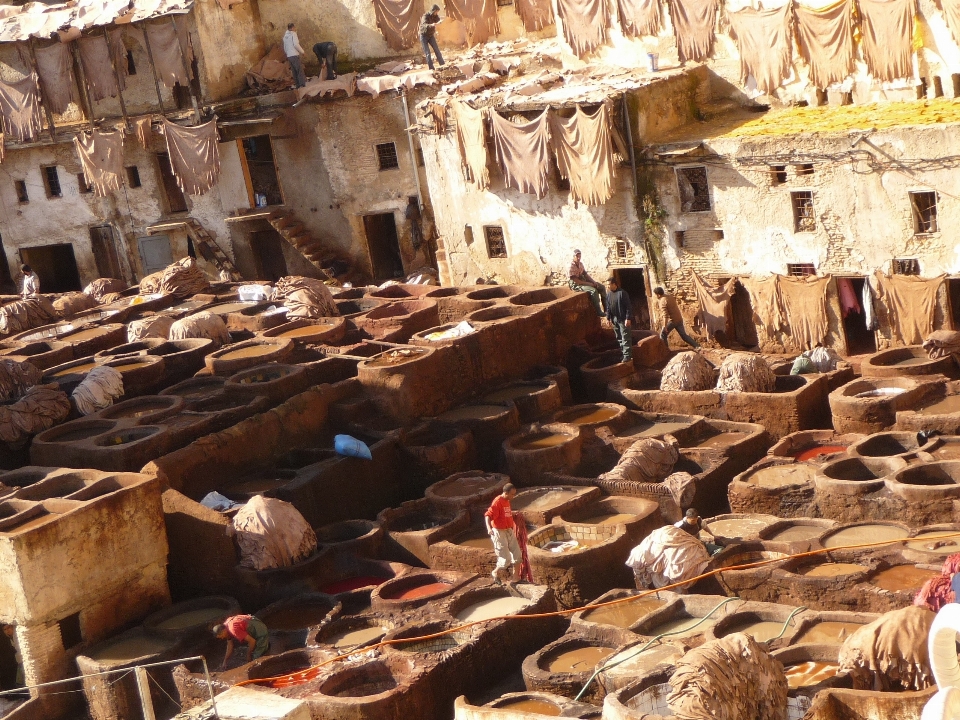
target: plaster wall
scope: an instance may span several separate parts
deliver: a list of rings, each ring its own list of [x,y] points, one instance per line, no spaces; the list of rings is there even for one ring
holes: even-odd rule
[[[246,86],[244,77],[248,69],[260,60],[269,48],[265,42],[264,29],[260,16],[259,0],[248,0],[232,5],[229,10],[223,9],[216,0],[195,0],[194,11],[191,15],[195,29],[195,48],[199,48],[198,55],[204,99],[218,101],[234,96]]]

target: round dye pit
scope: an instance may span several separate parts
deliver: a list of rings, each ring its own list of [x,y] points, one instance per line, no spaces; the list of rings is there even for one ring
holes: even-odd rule
[[[721,432],[704,438],[697,443],[695,447],[706,449],[721,449],[726,448],[745,439],[748,434],[743,432]]]
[[[575,425],[587,425],[608,422],[622,413],[615,408],[600,405],[586,405],[557,413],[554,417],[554,421],[567,423]]]
[[[812,482],[817,472],[817,468],[809,464],[798,463],[794,464],[771,465],[760,469],[744,478],[743,482],[762,487],[775,488],[796,485],[801,485]]]
[[[554,488],[546,488],[544,489],[527,490],[518,494],[511,503],[512,509],[516,511],[527,510],[531,511],[546,510],[568,501],[577,495],[577,490]]]
[[[374,643],[380,640],[387,632],[387,628],[376,626],[372,626],[346,630],[336,633],[325,639],[326,643],[332,645],[339,651],[344,651]]]
[[[817,445],[800,451],[793,455],[796,460],[803,462],[818,460],[828,455],[842,453],[847,451],[847,446],[839,445]]]
[[[456,613],[455,617],[462,622],[477,622],[515,614],[530,605],[531,601],[525,598],[507,597],[495,597],[479,601],[468,606]]]
[[[829,578],[853,574],[863,572],[870,568],[862,565],[851,563],[836,563],[828,562],[809,566],[798,569],[797,574],[807,577],[814,578]]]
[[[649,629],[637,633],[647,636],[658,636],[664,634],[674,635],[680,637],[693,633],[704,632],[717,624],[718,619],[715,615],[707,619],[686,615],[674,617],[656,625]]]
[[[574,436],[561,433],[537,433],[526,437],[513,444],[513,448],[517,450],[536,450],[554,447],[561,445],[566,442],[574,439]]]
[[[207,624],[224,617],[224,609],[219,607],[209,607],[192,610],[188,610],[165,619],[156,624],[156,629],[174,631],[185,630],[201,626]]]
[[[916,411],[922,415],[943,415],[956,413],[960,412],[960,395],[949,395],[930,404],[921,407]]]
[[[157,655],[166,651],[174,646],[175,641],[143,634],[134,634],[114,641],[94,650],[90,655],[92,659],[105,666],[113,666],[125,664],[141,658]]]
[[[862,624],[851,622],[829,621],[822,621],[815,624],[800,633],[794,640],[794,644],[812,644],[841,645],[852,634],[861,628]]]
[[[255,344],[225,352],[217,356],[217,359],[224,360],[234,360],[258,357],[272,353],[277,350],[277,346],[273,345],[259,344]]]
[[[795,665],[791,665],[784,668],[788,683],[789,689],[797,689],[817,685],[836,676],[840,666],[836,663],[832,663],[813,661],[808,661]]]
[[[70,366],[60,370],[56,370],[49,374],[52,377],[63,377],[75,374],[84,374],[96,367],[100,363],[96,362],[88,362]]]
[[[892,541],[906,538],[909,534],[908,530],[895,525],[881,524],[859,524],[833,531],[823,537],[822,544],[825,548],[836,548],[887,541]]]
[[[486,402],[497,403],[515,400],[541,391],[550,386],[546,383],[539,383],[532,382],[528,383],[521,383],[505,387],[483,396],[482,400]]]
[[[613,605],[591,609],[583,612],[582,619],[589,622],[610,625],[626,629],[637,623],[639,620],[665,605],[666,601],[651,597],[644,597]]]
[[[474,405],[462,406],[449,411],[445,412],[438,416],[438,419],[445,422],[455,422],[465,420],[475,420],[488,419],[509,412],[509,407],[502,405]]]
[[[820,536],[823,532],[823,527],[815,525],[790,525],[774,533],[765,539],[774,542],[797,542],[814,539]]]
[[[541,661],[545,664],[544,669],[552,673],[583,673],[592,671],[596,665],[612,655],[616,648],[600,646],[586,646],[562,651]]]
[[[373,588],[377,587],[391,578],[366,575],[364,576],[352,576],[326,585],[321,588],[321,592],[328,594],[336,594],[368,588]]]
[[[330,605],[317,605],[305,604],[281,608],[260,617],[270,630],[287,631],[303,630],[321,624],[327,617],[332,609]]]
[[[872,577],[869,581],[872,585],[891,592],[917,592],[927,580],[939,575],[939,571],[908,565],[901,565],[882,570]]]
[[[718,519],[706,521],[704,525],[706,530],[715,537],[720,537],[730,539],[747,539],[756,538],[760,531],[772,524],[776,519],[742,517],[738,518]]]
[[[784,622],[750,619],[745,620],[739,620],[725,627],[723,634],[725,636],[736,633],[743,633],[751,636],[758,642],[767,642],[776,638],[780,637],[784,630]]]
[[[433,485],[430,489],[431,494],[444,498],[463,498],[478,495],[497,487],[502,482],[506,482],[506,476],[490,474],[471,475],[471,474],[442,481]]]
[[[561,715],[562,711],[561,707],[551,702],[544,700],[529,698],[520,698],[518,699],[510,699],[496,704],[496,707],[511,712],[520,712],[537,714],[545,716],[558,717]]]
[[[905,543],[906,548],[942,558],[954,553],[960,552],[960,530],[937,530],[935,531],[922,531]]]
[[[491,537],[483,531],[471,531],[457,536],[451,541],[455,544],[461,546],[493,551],[493,546]]]

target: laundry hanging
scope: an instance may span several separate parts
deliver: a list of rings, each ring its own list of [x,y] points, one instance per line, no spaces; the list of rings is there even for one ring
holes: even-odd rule
[[[783,309],[779,286],[778,276],[775,275],[767,278],[742,277],[738,279],[748,293],[753,311],[753,319],[755,324],[767,340],[774,340],[775,334],[784,329]]]
[[[889,81],[913,77],[913,37],[915,4],[916,0],[857,0],[860,13],[861,42],[864,60],[871,75],[878,81]]]
[[[97,196],[104,197],[111,191],[119,191],[123,164],[123,135],[122,131],[106,132],[95,130],[88,132],[78,133],[73,139],[79,157],[85,180]]]
[[[791,29],[790,2],[778,8],[761,10],[748,7],[736,12],[729,12],[726,16],[730,24],[730,34],[736,43],[740,54],[741,82],[746,85],[748,76],[752,75],[755,79],[759,90],[766,95],[773,95],[791,73],[793,40]]]
[[[544,111],[538,118],[522,124],[513,123],[495,111],[490,112],[491,126],[497,161],[503,174],[506,186],[542,198],[547,192],[550,167],[548,111]]]
[[[694,61],[699,62],[713,55],[717,17],[719,8],[719,0],[670,0],[670,13],[680,62]]]
[[[960,0],[938,0],[939,7],[940,6],[947,24],[955,43],[960,44]]]
[[[42,131],[42,123],[38,77],[34,72],[22,79],[11,83],[0,81],[0,116],[3,117],[4,135],[17,142],[28,142],[38,137]]]
[[[879,299],[884,305],[894,339],[905,345],[920,345],[933,330],[937,296],[945,277],[944,275],[929,279],[915,276],[899,275],[886,276],[878,272],[876,276],[879,292]]]
[[[70,104],[79,102],[79,94],[73,71],[73,59],[69,44],[56,42],[46,47],[37,47],[35,51],[37,70],[43,95],[51,112],[61,114],[65,112]]]
[[[220,171],[219,148],[216,117],[202,125],[190,127],[177,125],[164,118],[162,124],[172,170],[182,191],[190,195],[202,195],[216,184]]]
[[[148,42],[157,74],[160,79],[166,87],[171,88],[178,84],[185,87],[189,85],[189,79],[186,68],[190,60],[188,47],[181,48],[183,33],[178,33],[179,28],[174,28],[173,24],[165,20],[157,22],[144,24]]]
[[[625,37],[655,36],[661,32],[663,25],[659,0],[617,0],[617,7],[620,24]]]
[[[834,83],[842,81],[854,72],[854,29],[852,0],[843,0],[825,8],[812,9],[793,1],[796,24],[796,40],[800,55],[809,67],[810,81],[815,88],[824,89]]]
[[[862,306],[864,313],[864,317],[866,328],[871,331],[877,330],[878,326],[874,304],[875,298],[875,294],[871,286],[871,282],[869,277],[865,278],[862,294]]]
[[[603,104],[592,116],[577,106],[574,115],[569,118],[563,118],[554,113],[550,113],[551,143],[557,158],[557,165],[561,176],[569,180],[571,197],[576,201],[595,206],[605,203],[613,194],[613,182],[615,174],[612,142],[607,105]]]
[[[810,350],[823,342],[828,332],[827,300],[827,292],[830,276],[786,277],[782,275],[779,279],[779,287],[785,313],[791,336],[800,350]]]
[[[474,45],[486,42],[500,31],[496,0],[445,0],[447,15],[464,24],[468,45]]]
[[[712,287],[702,280],[697,274],[693,272],[693,281],[700,307],[700,317],[704,327],[710,337],[714,337],[720,332],[726,333],[728,324],[731,314],[731,305],[730,301],[735,291],[736,278],[731,279],[723,285],[716,287]]]
[[[109,97],[116,97],[120,91],[118,85],[111,61],[110,51],[106,39],[101,34],[82,38],[77,41],[78,50],[84,73],[87,89],[91,100],[99,101]]]
[[[604,0],[557,0],[557,12],[562,23],[564,38],[578,57],[582,58],[594,50],[606,41],[608,19]]]
[[[526,32],[534,32],[555,24],[555,20],[551,0],[514,0],[514,8],[524,25]]]
[[[134,131],[139,142],[144,149],[150,149],[149,138],[152,132],[152,126],[153,118],[150,116],[133,119]]]
[[[413,0],[373,0],[377,26],[391,49],[399,51],[413,47],[417,42],[420,17],[423,5]]]
[[[469,173],[469,181],[479,190],[485,190],[489,184],[489,173],[487,167],[487,152],[483,120],[483,111],[474,109],[459,101],[454,100],[450,102],[457,128],[457,134],[460,150],[462,163]]]
[[[843,277],[836,279],[837,290],[841,309],[842,318],[846,319],[851,313],[862,314],[862,310],[850,278]]]
[[[126,44],[124,38],[129,36],[137,40],[143,47],[143,32],[137,26],[115,27],[107,32],[108,44],[112,60],[118,76],[121,91],[126,89],[126,79],[129,74],[129,69]]]

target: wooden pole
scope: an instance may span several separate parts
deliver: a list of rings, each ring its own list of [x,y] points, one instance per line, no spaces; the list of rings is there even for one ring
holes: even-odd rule
[[[181,59],[187,81],[187,88],[190,94],[191,100],[195,115],[195,120],[196,124],[200,124],[201,120],[197,99],[191,86],[190,79],[190,70],[187,63],[185,49],[180,39],[176,22],[174,16],[170,14],[170,18],[181,53]]]
[[[144,720],[156,720],[156,717],[149,685],[149,677],[145,668],[139,666],[134,668],[134,671],[141,703],[141,708]]]
[[[52,111],[50,109],[44,92],[40,92],[40,97],[41,103],[44,109],[48,124],[48,129],[51,141],[55,141],[55,133],[56,129],[54,124]],[[29,53],[32,69],[37,75],[39,82],[39,71],[38,73],[35,52],[35,40],[31,36],[28,46]]]
[[[165,114],[160,85],[153,57],[146,25],[143,25],[144,38],[145,46],[151,66],[153,76],[161,114]]]
[[[108,54],[117,84],[118,92],[118,97],[124,122],[125,129],[129,131],[129,121],[124,99],[122,93],[122,84],[120,74],[115,62],[109,37],[105,26],[102,30],[104,39],[107,45]]]
[[[79,48],[77,42],[73,42],[73,52],[79,78],[81,88],[86,107],[85,108],[90,126],[93,127],[93,104],[89,92],[89,87],[86,81],[85,74],[79,52]]]

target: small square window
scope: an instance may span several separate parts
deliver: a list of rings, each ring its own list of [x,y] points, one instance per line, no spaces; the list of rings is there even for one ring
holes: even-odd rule
[[[806,176],[810,176],[814,174],[814,165],[810,163],[805,164],[799,164],[795,166],[795,171],[796,175],[801,177]]]
[[[504,6],[510,6],[514,4],[512,0],[497,0],[497,6],[501,7]]]
[[[677,246],[683,249],[685,241],[685,231],[679,230],[674,231],[674,236]]]
[[[787,182],[787,174],[785,165],[774,165],[769,167],[771,181],[771,185],[778,186],[776,185],[781,185]]]
[[[43,166],[42,171],[46,193],[48,198],[57,198],[62,197],[62,191],[59,178],[58,170],[56,166]]]
[[[81,172],[77,174],[78,188],[80,194],[88,194],[92,192],[92,186],[86,182],[85,174]]]
[[[617,240],[616,243],[616,256],[618,260],[626,260],[628,257],[629,251],[627,242],[623,240]]]
[[[15,180],[14,183],[18,201],[20,203],[25,203],[29,202],[29,197],[26,184],[24,180]]]
[[[919,260],[915,258],[910,258],[906,259],[893,259],[893,274],[902,275],[919,275],[920,271]]]
[[[787,264],[787,275],[797,277],[802,277],[816,275],[816,270],[813,264],[806,263]]]
[[[719,241],[724,239],[725,235],[724,234],[724,230],[721,228],[716,228],[715,231],[715,239]]]
[[[816,229],[816,220],[814,212],[813,197],[813,191],[796,191],[790,193],[793,210],[795,232],[814,232]]]
[[[125,168],[127,184],[129,188],[138,188],[142,185],[139,171],[137,166],[128,166]]]
[[[914,234],[927,234],[939,232],[938,221],[937,194],[934,190],[923,192],[909,192],[914,223]]]
[[[484,226],[484,232],[487,246],[488,258],[507,258],[507,250],[503,230],[501,226]]]
[[[398,157],[395,142],[376,144],[376,150],[379,170],[383,171],[391,169],[395,169],[399,167]]]
[[[75,613],[62,619],[58,622],[63,648],[68,650],[82,644],[84,639],[82,634],[79,613]]]
[[[416,155],[417,159],[418,167],[424,167],[425,163],[423,149],[420,147],[416,147]]]
[[[677,168],[677,176],[680,195],[682,212],[698,212],[709,211],[711,207],[706,167],[691,167],[689,168]]]

